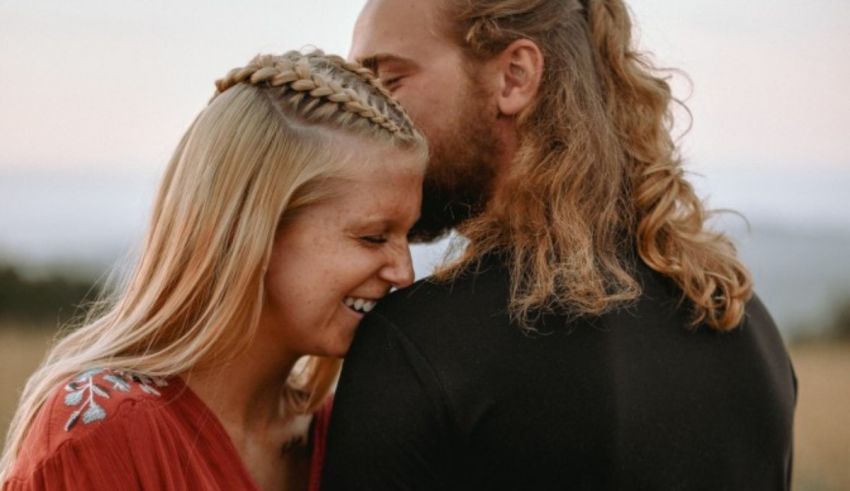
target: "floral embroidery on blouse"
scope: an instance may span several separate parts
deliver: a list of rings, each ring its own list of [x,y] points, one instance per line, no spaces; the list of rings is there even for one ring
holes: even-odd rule
[[[106,410],[97,401],[98,397],[104,399],[110,399],[111,391],[130,392],[133,386],[138,386],[143,392],[159,397],[160,393],[155,387],[163,387],[168,385],[167,381],[160,377],[152,377],[134,372],[97,368],[84,371],[65,386],[66,393],[64,400],[65,405],[70,407],[79,406],[71,415],[63,427],[69,432],[81,418],[84,425],[107,418]],[[100,380],[96,380],[96,376],[100,376]]]

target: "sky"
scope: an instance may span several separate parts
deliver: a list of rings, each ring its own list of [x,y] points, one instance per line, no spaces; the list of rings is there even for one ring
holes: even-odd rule
[[[214,80],[260,53],[275,53],[312,46],[347,55],[352,27],[364,0],[177,0],[0,0],[0,262],[9,261],[28,275],[48,274],[58,269],[85,275],[131,262],[143,234],[157,182],[183,132],[212,95]],[[837,290],[848,291],[845,251],[850,240],[850,108],[850,0],[748,0],[636,0],[631,3],[639,47],[652,53],[657,65],[681,69],[688,77],[673,77],[674,94],[685,100],[693,115],[693,127],[679,141],[692,182],[710,207],[741,211],[753,225],[749,232],[734,236],[745,260],[751,265],[759,292],[786,326],[825,310]],[[425,276],[444,253],[442,244],[412,248],[417,277]]]
[[[214,80],[259,52],[278,52],[313,45],[342,55],[348,52],[351,28],[363,2],[358,0],[265,1],[182,0],[178,1],[77,0],[0,0],[0,170],[59,170],[77,174],[95,172],[158,175],[183,131],[211,95]],[[679,96],[686,99],[694,115],[693,127],[682,143],[686,157],[696,168],[735,167],[850,168],[848,137],[850,70],[850,3],[845,0],[752,0],[744,3],[727,0],[642,0],[631,2],[642,48],[653,52],[659,65],[681,68],[691,77],[690,85],[681,78],[673,80]]]
[[[165,0],[0,0],[0,256],[44,258],[55,257],[102,257],[117,244],[132,244],[142,233],[156,183],[183,132],[212,95],[214,80],[261,52],[271,53],[314,46],[339,54],[347,55],[351,31],[363,0],[269,1]],[[846,0],[812,0],[804,3],[787,0],[644,0],[631,2],[639,48],[651,52],[659,66],[679,68],[689,76],[672,78],[676,96],[685,99],[693,115],[693,127],[680,141],[687,167],[701,195],[714,207],[739,209],[750,218],[794,219],[797,224],[839,223],[850,232],[850,156],[850,95],[850,3]]]

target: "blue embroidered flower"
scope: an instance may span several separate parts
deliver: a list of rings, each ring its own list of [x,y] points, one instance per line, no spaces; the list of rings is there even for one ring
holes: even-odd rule
[[[90,369],[81,373],[65,386],[66,394],[64,401],[65,406],[80,406],[70,416],[65,425],[65,430],[70,431],[82,416],[83,424],[89,424],[106,418],[106,410],[97,402],[97,398],[110,399],[110,390],[130,392],[133,385],[138,386],[144,393],[160,396],[160,392],[153,386],[163,387],[168,385],[165,379],[152,377],[127,371],[122,371],[98,369]],[[101,382],[105,381],[111,384],[111,388],[96,382],[95,377],[102,373]]]

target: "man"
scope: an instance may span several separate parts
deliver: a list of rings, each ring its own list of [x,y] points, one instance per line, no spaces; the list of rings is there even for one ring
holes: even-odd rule
[[[372,68],[427,135],[433,155],[425,185],[422,217],[412,236],[429,240],[455,227],[467,242],[458,258],[432,278],[391,295],[363,320],[345,363],[331,422],[323,484],[325,489],[669,489],[744,490],[789,489],[792,427],[796,388],[792,367],[772,319],[752,292],[750,277],[726,237],[705,229],[706,212],[686,179],[669,131],[671,97],[668,85],[632,46],[629,13],[621,0],[369,0],[356,25],[351,56]]]

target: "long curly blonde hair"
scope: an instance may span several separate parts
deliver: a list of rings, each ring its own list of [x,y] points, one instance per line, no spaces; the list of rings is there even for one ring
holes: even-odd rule
[[[427,157],[427,146],[400,106],[387,95],[367,69],[338,57],[317,52],[259,56],[216,82],[216,93],[180,141],[162,180],[141,255],[125,287],[89,321],[59,341],[27,383],[7,437],[0,468],[0,484],[16,460],[29,427],[52,390],[70,376],[93,367],[136,371],[150,376],[167,377],[225,363],[248,347],[255,335],[265,294],[264,280],[276,232],[286,217],[328,195],[327,179],[345,174],[346,150],[339,142],[340,133],[417,152],[423,170]],[[329,393],[340,366],[339,359],[310,356],[300,362],[301,370],[291,374],[282,402],[288,416],[313,412]]]
[[[707,229],[706,221],[710,214],[685,178],[680,155],[671,135],[674,99],[669,85],[647,56],[633,47],[631,17],[623,0],[444,0],[443,20],[451,36],[464,50],[471,66],[497,55],[516,39],[531,39],[542,50],[545,67],[536,103],[518,118],[519,149],[506,181],[493,195],[485,211],[458,228],[469,241],[459,259],[438,272],[438,278],[452,278],[491,251],[507,253],[511,274],[511,313],[527,328],[535,315],[556,308],[574,315],[596,315],[640,296],[640,286],[635,278],[635,254],[652,269],[674,280],[692,307],[694,325],[704,323],[719,331],[731,330],[741,322],[752,288],[751,279],[727,236]]]

